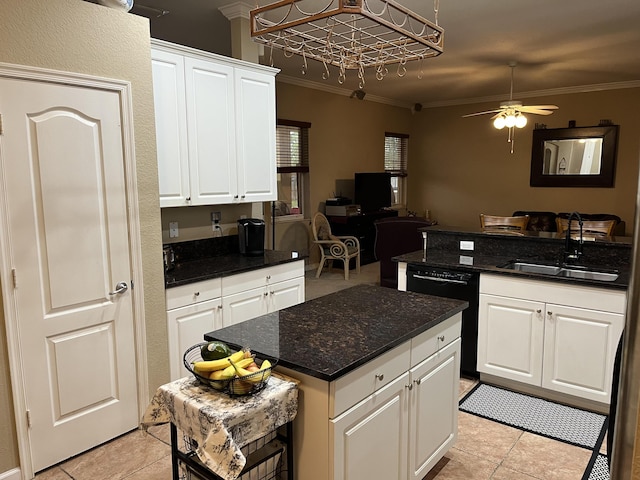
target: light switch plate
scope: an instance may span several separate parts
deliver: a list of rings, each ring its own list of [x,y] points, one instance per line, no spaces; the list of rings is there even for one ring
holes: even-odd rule
[[[474,249],[474,242],[472,241],[460,241],[460,250],[464,250],[473,251]]]
[[[179,236],[178,223],[179,222],[170,222],[169,225],[169,237],[172,238],[176,238]]]
[[[460,255],[459,260],[459,264],[462,265],[473,265],[473,257],[464,255]]]

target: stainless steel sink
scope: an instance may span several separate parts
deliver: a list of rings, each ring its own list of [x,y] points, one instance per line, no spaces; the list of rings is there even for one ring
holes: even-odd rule
[[[524,272],[527,273],[543,274],[552,275],[557,275],[560,271],[562,267],[551,265],[539,264],[523,262],[511,262],[501,267],[502,268],[506,268]]]
[[[517,261],[513,261],[498,267],[529,273],[571,278],[610,282],[616,280],[619,276],[617,271],[609,271],[577,266],[576,267],[541,264],[531,262]]]
[[[614,281],[620,276],[616,273],[599,271],[566,268],[562,268],[559,273],[558,276],[583,279],[603,281]]]

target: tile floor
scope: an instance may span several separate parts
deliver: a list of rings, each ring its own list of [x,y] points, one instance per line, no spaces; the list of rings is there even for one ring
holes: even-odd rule
[[[423,480],[580,480],[592,453],[585,449],[568,445],[474,416],[460,411],[459,418],[459,433],[457,443]],[[169,429],[167,425],[151,428],[148,435],[136,430],[37,474],[36,480],[120,480],[169,480],[171,476],[171,466]],[[376,283],[378,278],[378,263],[363,266],[360,276],[353,274],[347,283],[339,269],[323,272],[319,280],[314,277],[315,271],[307,272],[306,281],[307,299],[315,298],[347,287],[356,283]],[[474,380],[462,379],[460,383],[460,398],[464,396],[475,384]]]

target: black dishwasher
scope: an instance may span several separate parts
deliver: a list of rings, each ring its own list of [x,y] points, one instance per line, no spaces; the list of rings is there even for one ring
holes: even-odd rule
[[[470,306],[462,312],[461,357],[461,374],[476,378],[479,376],[476,365],[477,361],[478,304],[479,300],[479,273],[459,270],[452,268],[431,267],[419,265],[409,264],[407,268],[407,291],[467,301]]]

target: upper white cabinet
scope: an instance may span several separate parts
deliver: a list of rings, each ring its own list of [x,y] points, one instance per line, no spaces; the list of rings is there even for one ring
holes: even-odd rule
[[[623,329],[626,295],[624,291],[508,277],[482,274],[481,278],[478,341],[478,368],[480,372],[608,405],[610,400],[613,365],[617,345]]]
[[[277,70],[156,40],[152,40],[152,62],[160,196],[161,207],[257,202],[276,200],[277,188],[275,154],[275,75]]]

